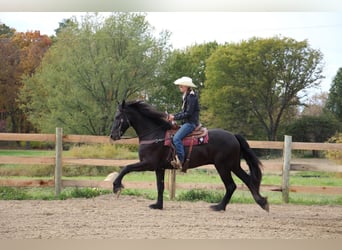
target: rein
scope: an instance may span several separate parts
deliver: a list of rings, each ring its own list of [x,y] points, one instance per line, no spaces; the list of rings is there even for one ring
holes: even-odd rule
[[[151,144],[163,142],[166,140],[164,139],[153,139],[151,140],[143,140],[138,143],[141,145]]]
[[[171,139],[160,138],[156,138],[158,139],[146,140],[139,140],[139,144],[141,145],[158,143],[163,142],[166,140],[170,140]],[[121,138],[121,132],[120,135],[120,139],[131,139],[141,137],[143,137],[151,134],[157,130],[164,127],[165,125],[165,124],[157,127],[142,134],[143,135],[138,135],[134,137],[128,138]],[[121,131],[122,125],[125,119],[128,124],[129,127],[132,127],[131,123],[127,116],[123,110],[121,112],[124,117],[122,118],[119,126],[119,130]]]
[[[163,138],[156,138],[158,139],[146,140],[139,140],[139,144],[143,145],[148,144],[150,144],[163,142],[166,140]],[[140,138],[141,137],[152,134],[154,132],[159,129],[163,127],[165,125],[161,125],[154,129],[146,132],[141,135],[140,134]],[[125,116],[125,118],[129,126],[131,127],[131,124],[127,116],[123,113]],[[139,136],[138,136],[127,138],[122,138],[120,135],[120,139],[129,139],[138,138]],[[121,130],[123,119],[122,118],[119,128]]]

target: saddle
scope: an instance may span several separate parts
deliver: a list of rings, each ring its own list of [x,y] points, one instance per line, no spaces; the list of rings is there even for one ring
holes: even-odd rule
[[[187,154],[186,159],[181,169],[182,172],[186,173],[186,172],[188,168],[193,147],[194,146],[208,143],[209,139],[208,133],[208,129],[204,127],[203,128],[201,124],[200,125],[196,127],[194,131],[185,137],[182,141],[184,146],[189,147],[188,153]],[[171,148],[168,158],[172,166],[176,169],[178,168],[178,164],[174,163],[177,162],[176,151],[174,146],[172,143],[172,138],[176,132],[177,132],[180,127],[176,125],[173,129],[169,130],[166,131],[165,135],[164,146],[167,146]]]
[[[194,131],[188,135],[183,139],[183,145],[186,146],[194,146],[208,143],[209,139],[208,133],[208,129],[200,124],[196,127]],[[166,146],[172,147],[172,138],[176,132],[177,132],[180,127],[179,126],[175,127],[170,130],[166,130],[164,144]]]

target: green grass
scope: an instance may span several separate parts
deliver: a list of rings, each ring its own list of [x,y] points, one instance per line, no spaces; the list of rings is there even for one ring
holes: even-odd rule
[[[291,174],[290,181],[290,185],[323,186],[342,186],[342,176],[337,173],[315,172],[310,172],[295,172]],[[342,195],[322,195],[316,194],[290,193],[290,204],[317,205],[342,205]],[[176,200],[198,201],[199,200],[205,201],[211,203],[216,203],[220,201],[224,194],[224,190],[182,190],[176,189]],[[223,184],[219,176],[215,171],[199,170],[190,170],[187,174],[177,173],[176,180],[177,183],[200,183]],[[249,191],[236,190],[232,197],[230,203],[244,203],[251,204],[255,203],[254,199]],[[145,172],[143,173],[131,173],[125,176],[124,181],[155,181],[155,174],[151,172]],[[262,184],[267,185],[281,185],[281,176],[276,174],[264,174]],[[261,195],[268,197],[269,204],[282,204],[282,192],[265,192]],[[138,190],[130,191],[129,189],[128,194],[134,193],[136,195],[140,195],[146,198],[156,199],[157,195],[156,191],[150,190],[146,190],[142,191]],[[243,182],[235,176],[233,176],[234,180],[237,184],[241,184]],[[168,197],[167,190],[165,197]]]
[[[56,197],[54,193],[54,188],[26,188],[22,187],[18,188],[10,187],[0,187],[0,200],[63,200],[71,198],[92,198],[101,195],[110,193],[112,192],[108,190],[104,190],[96,188],[64,188],[60,195]]]
[[[21,156],[36,157],[51,156],[51,157],[55,156],[55,151],[53,150],[0,150],[0,156]]]
[[[81,197],[85,198],[94,197],[99,195],[111,193],[111,190],[105,190],[86,188],[84,192],[80,189],[76,189],[76,191],[72,188],[67,188],[63,189],[62,194],[58,197],[54,197],[54,188],[12,188],[0,187],[0,199],[22,200],[33,199],[49,200],[58,199],[65,199],[77,197]],[[222,198],[224,194],[224,190],[204,190],[200,189],[190,190],[184,190],[176,189],[176,200],[181,201],[205,201],[209,203],[218,203]],[[317,205],[342,205],[342,195],[322,195],[312,194],[290,193],[290,204]],[[154,201],[157,197],[157,194],[156,190],[133,189],[124,189],[121,195],[129,195],[140,196]],[[256,204],[250,192],[246,191],[236,190],[232,197],[230,203]],[[262,195],[268,197],[269,204],[282,204],[282,194],[279,192],[263,192]],[[164,200],[169,200],[169,194],[167,190],[164,191]],[[90,179],[101,180],[104,178],[98,177],[93,177]],[[73,179],[89,179],[89,177],[78,177]]]
[[[138,155],[137,151],[133,151],[127,146],[118,145],[104,144],[96,144],[94,145],[89,145],[75,146],[70,149],[70,150],[65,152],[64,155],[66,156],[70,156],[78,158],[91,158],[114,159],[137,159]]]
[[[106,144],[102,144],[88,145],[87,144],[80,146],[75,146],[66,151],[63,151],[63,156],[69,157],[82,158],[93,158],[114,159],[137,159],[138,155],[137,151],[133,151],[129,146],[125,146]],[[0,156],[18,156],[37,157],[41,157],[48,156],[52,157],[56,155],[54,150],[6,150],[0,149]]]
[[[64,188],[60,197],[55,197],[53,188],[13,188],[0,187],[0,199],[40,199],[44,200],[53,199],[67,199],[73,197],[84,197],[86,198],[112,192],[110,190],[88,189],[80,189]],[[53,178],[54,172],[54,166],[36,165],[36,166],[8,164],[0,164],[0,178],[36,179],[39,178],[49,179]],[[111,145],[94,147],[85,145],[81,147],[76,147],[63,153],[64,155],[82,158],[94,157],[133,158],[137,158],[137,153],[126,147],[119,147]],[[337,173],[302,171],[292,171],[290,178],[290,185],[307,186],[342,186],[342,173]],[[120,170],[114,167],[92,166],[63,166],[63,179],[90,180],[102,180],[111,172]],[[221,179],[215,170],[194,169],[185,174],[177,172],[176,183],[199,183],[218,184],[223,185]],[[308,205],[315,204],[329,204],[342,205],[342,195],[319,195],[296,193],[290,193],[290,203],[295,204],[304,204]],[[176,194],[176,200],[189,200],[193,201],[200,200],[215,203],[220,201],[224,195],[223,190],[183,190],[177,189]],[[44,150],[0,150],[0,155],[15,156],[54,156],[54,151]],[[155,172],[133,172],[125,176],[123,182],[127,181],[156,182]],[[122,195],[135,195],[142,196],[148,199],[154,200],[158,197],[156,190],[124,189]],[[250,192],[246,191],[237,190],[233,195],[231,203],[255,203]],[[264,173],[262,183],[264,185],[276,185],[280,186],[282,178],[280,174]],[[270,204],[282,204],[282,194],[279,192],[266,192],[261,195],[268,197]],[[234,175],[232,176],[237,184],[241,184],[243,182]],[[168,200],[168,193],[166,189],[164,196],[165,200]],[[168,175],[165,175],[165,181],[168,182]],[[92,150],[93,154],[89,156]]]
[[[290,185],[294,185],[313,186],[342,186],[342,173],[328,172],[321,172],[303,171],[299,171],[290,176]]]
[[[305,172],[293,172],[290,177],[290,185],[320,186],[342,186],[342,177],[339,173],[313,172],[307,171]],[[190,170],[185,174],[177,172],[176,181],[178,183],[200,183],[219,184],[223,184],[219,176],[215,170],[200,170]],[[125,180],[130,181],[155,181],[155,172],[132,172],[125,176]],[[262,184],[267,185],[281,185],[282,177],[278,174],[267,173],[263,175]],[[233,179],[238,185],[243,183],[240,179],[233,175]],[[167,182],[167,174],[165,178]]]
[[[224,192],[223,190],[210,190],[196,189],[192,190],[176,190],[176,201],[204,201],[210,203],[219,203],[222,199]],[[342,195],[325,195],[309,194],[290,193],[290,204],[307,205],[342,205]],[[256,204],[250,192],[246,191],[236,190],[233,195],[231,199],[230,203],[243,204]],[[157,192],[154,190],[128,189],[124,189],[121,195],[129,195],[140,196],[152,200],[157,200]],[[263,192],[262,195],[268,198],[268,202],[272,205],[283,204],[282,198],[282,194],[279,192]],[[169,200],[169,195],[167,189],[164,193],[164,200]]]
[[[84,158],[123,159],[137,159],[138,156],[137,152],[132,149],[128,146],[123,146],[107,144],[98,144],[94,145],[73,146],[69,151],[63,151],[63,156],[66,157]],[[37,177],[50,176],[54,176],[54,166],[42,165],[38,164],[36,165],[14,164],[0,164],[0,176],[33,176]],[[119,171],[119,167],[93,166],[80,166],[76,165],[72,166],[63,166],[63,174],[66,176],[96,176],[98,175],[105,176],[114,171]],[[15,156],[38,157],[53,157],[55,153],[54,151],[44,150],[0,150],[0,156]]]

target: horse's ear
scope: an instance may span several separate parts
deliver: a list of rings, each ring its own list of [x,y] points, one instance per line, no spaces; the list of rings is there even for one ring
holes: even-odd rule
[[[121,104],[119,103],[121,102],[117,101],[117,105],[119,110],[122,110],[124,108],[125,104],[125,100],[123,100]]]

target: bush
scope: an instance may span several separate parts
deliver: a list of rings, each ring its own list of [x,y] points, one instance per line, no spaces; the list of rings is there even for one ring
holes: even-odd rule
[[[22,141],[20,142],[20,146],[21,148],[32,149],[54,149],[54,143],[50,142],[31,141],[30,141]]]
[[[64,188],[62,192],[57,198],[54,193],[54,189],[50,188],[34,188],[12,187],[0,187],[0,200],[52,200],[59,199],[63,200],[71,198],[91,198],[105,194],[111,193],[111,190],[104,190],[96,188]]]
[[[28,195],[27,194],[23,189],[11,187],[0,187],[0,200],[23,200],[28,199]]]
[[[177,197],[177,200],[182,201],[205,201],[209,203],[217,203],[221,201],[223,197],[223,193],[221,192],[204,190],[198,189],[193,189],[195,190],[191,190],[183,192]]]
[[[82,176],[106,176],[111,173],[114,172],[118,172],[120,171],[120,167],[112,166],[114,167],[102,166],[73,166],[75,165],[71,166],[65,165],[67,166],[63,166],[63,176],[69,177]]]
[[[10,165],[5,165],[1,166],[0,171],[0,175],[3,176],[20,176],[35,177],[39,177],[54,176],[54,166],[52,165],[24,165],[26,166],[20,165],[14,165],[8,164]]]
[[[339,123],[335,118],[328,115],[322,115],[320,116],[303,116],[299,119],[295,120],[287,127],[285,132],[293,136],[293,141],[302,142],[324,142],[335,133],[339,128]]]
[[[67,190],[66,190],[60,194],[59,199],[63,199],[62,200],[69,198],[91,198],[96,197],[100,195],[110,193],[110,191],[108,190],[103,190],[96,188],[73,188],[75,189]]]
[[[138,155],[137,152],[133,146],[133,149],[129,148],[131,147],[121,145],[103,144],[90,145],[84,144],[84,145],[72,147],[68,152],[68,155],[79,158],[90,158],[119,159],[136,159]]]
[[[73,146],[66,154],[66,155],[79,158],[91,158],[114,159],[137,159],[138,155],[135,147],[131,148],[127,145],[97,144],[90,145],[84,144],[80,146]],[[94,166],[63,166],[63,176],[69,176],[67,177],[78,176],[105,176],[113,172],[120,172],[120,167]]]
[[[123,189],[122,194],[123,195],[133,196],[137,196],[145,198],[151,200],[155,200],[157,197],[156,192],[154,191],[149,190],[133,189]],[[168,199],[169,198],[165,196],[166,194],[164,193],[164,198]]]
[[[336,151],[332,150],[330,151],[326,151],[326,157],[331,160],[335,161],[337,163],[342,163],[342,151]],[[342,143],[342,133],[338,133],[333,136],[334,137],[329,138],[328,142],[331,143]]]

